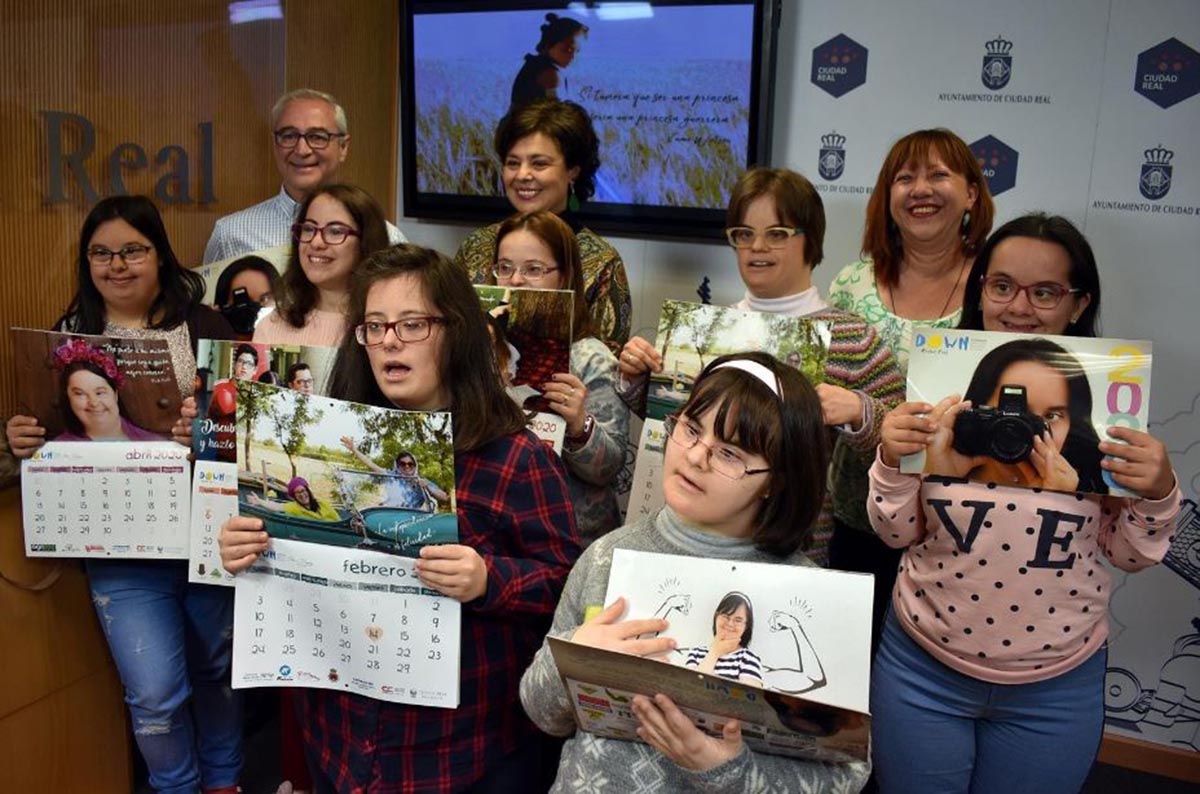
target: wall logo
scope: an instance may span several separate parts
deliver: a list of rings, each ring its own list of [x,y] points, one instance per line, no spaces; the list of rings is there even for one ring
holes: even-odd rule
[[[1170,163],[1174,156],[1174,152],[1159,145],[1158,147],[1144,151],[1145,161],[1141,168],[1139,183],[1139,190],[1145,198],[1156,201],[1166,196],[1171,186],[1173,167]]]
[[[990,192],[994,196],[1001,194],[1015,186],[1018,161],[1018,152],[994,136],[989,135],[970,144],[970,149],[977,159],[987,180]]]
[[[1164,109],[1190,98],[1200,92],[1200,54],[1191,47],[1175,38],[1171,38],[1138,54],[1135,81],[1135,91]]]
[[[1008,84],[1011,77],[1012,67],[1012,60],[1011,51],[1014,43],[999,36],[995,39],[985,43],[986,53],[983,58],[981,74],[983,85],[987,88],[994,91],[1001,89]]]
[[[840,34],[813,49],[811,77],[812,83],[836,98],[840,97],[865,83],[867,67],[868,50],[844,34]]]
[[[822,146],[819,153],[818,164],[819,176],[828,181],[834,181],[840,178],[844,172],[845,162],[845,154],[844,145],[847,137],[834,131],[821,137]]]

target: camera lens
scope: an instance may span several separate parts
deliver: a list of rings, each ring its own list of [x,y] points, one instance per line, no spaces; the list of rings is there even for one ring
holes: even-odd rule
[[[1003,417],[996,420],[991,430],[990,439],[990,456],[1001,463],[1015,463],[1028,458],[1033,446],[1034,435],[1028,424],[1017,418]]]

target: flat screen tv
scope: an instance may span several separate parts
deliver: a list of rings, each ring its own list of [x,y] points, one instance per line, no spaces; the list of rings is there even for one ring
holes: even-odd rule
[[[512,0],[406,0],[402,4],[402,151],[404,215],[469,223],[498,221],[512,211],[504,195],[500,160],[492,150],[493,131],[516,97],[554,85],[557,98],[575,100],[589,112],[601,142],[595,195],[581,206],[580,220],[593,229],[647,235],[720,237],[729,190],[747,166],[769,161],[775,54],[780,0],[651,0],[647,2],[519,2]],[[586,27],[570,39],[574,52],[537,52],[542,28],[553,14],[561,25]]]

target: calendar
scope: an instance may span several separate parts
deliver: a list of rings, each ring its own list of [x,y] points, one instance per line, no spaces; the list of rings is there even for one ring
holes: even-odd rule
[[[377,551],[272,538],[271,547],[250,570],[236,576],[233,667],[233,687],[306,687],[344,691],[391,702],[447,708],[457,708],[459,697],[461,610],[460,603],[422,585],[415,575],[414,560]]]
[[[188,449],[177,444],[163,441],[125,442],[92,442],[50,441],[22,464],[21,482],[26,555],[37,557],[82,557],[179,559],[188,555],[189,479]]]
[[[635,467],[628,499],[626,522],[630,523],[640,517],[653,514],[664,505],[662,490],[662,474],[664,447],[666,440],[663,420],[647,418],[644,422],[640,439],[637,447]]]
[[[221,524],[238,513],[237,464],[215,461],[197,460],[194,464],[191,501],[190,543],[188,558],[189,582],[233,586],[233,577],[222,566],[217,542]]]

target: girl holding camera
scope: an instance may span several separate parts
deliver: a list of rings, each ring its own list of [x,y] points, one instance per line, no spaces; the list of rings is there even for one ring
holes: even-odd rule
[[[1079,790],[1093,762],[1102,735],[1110,576],[1100,557],[1123,570],[1136,571],[1157,563],[1169,548],[1180,495],[1164,445],[1145,432],[1115,427],[1097,447],[1112,481],[1140,495],[1136,498],[1023,489],[1000,482],[964,482],[957,478],[899,473],[899,457],[924,450],[932,456],[951,449],[955,418],[972,405],[955,395],[937,404],[904,403],[885,418],[878,456],[870,472],[869,519],[883,542],[905,550],[872,676],[871,707],[875,767],[882,792],[1066,792]],[[1040,334],[1094,336],[1100,293],[1095,257],[1083,236],[1065,218],[1035,214],[1019,218],[998,229],[979,252],[967,284],[961,328]],[[1065,440],[1074,417],[1040,412],[1048,431],[1035,439],[1030,465],[1065,489],[1083,487],[1078,470],[1071,486]],[[1007,362],[998,380],[1002,384],[1016,363]],[[1065,383],[1058,403],[1069,403]]]

